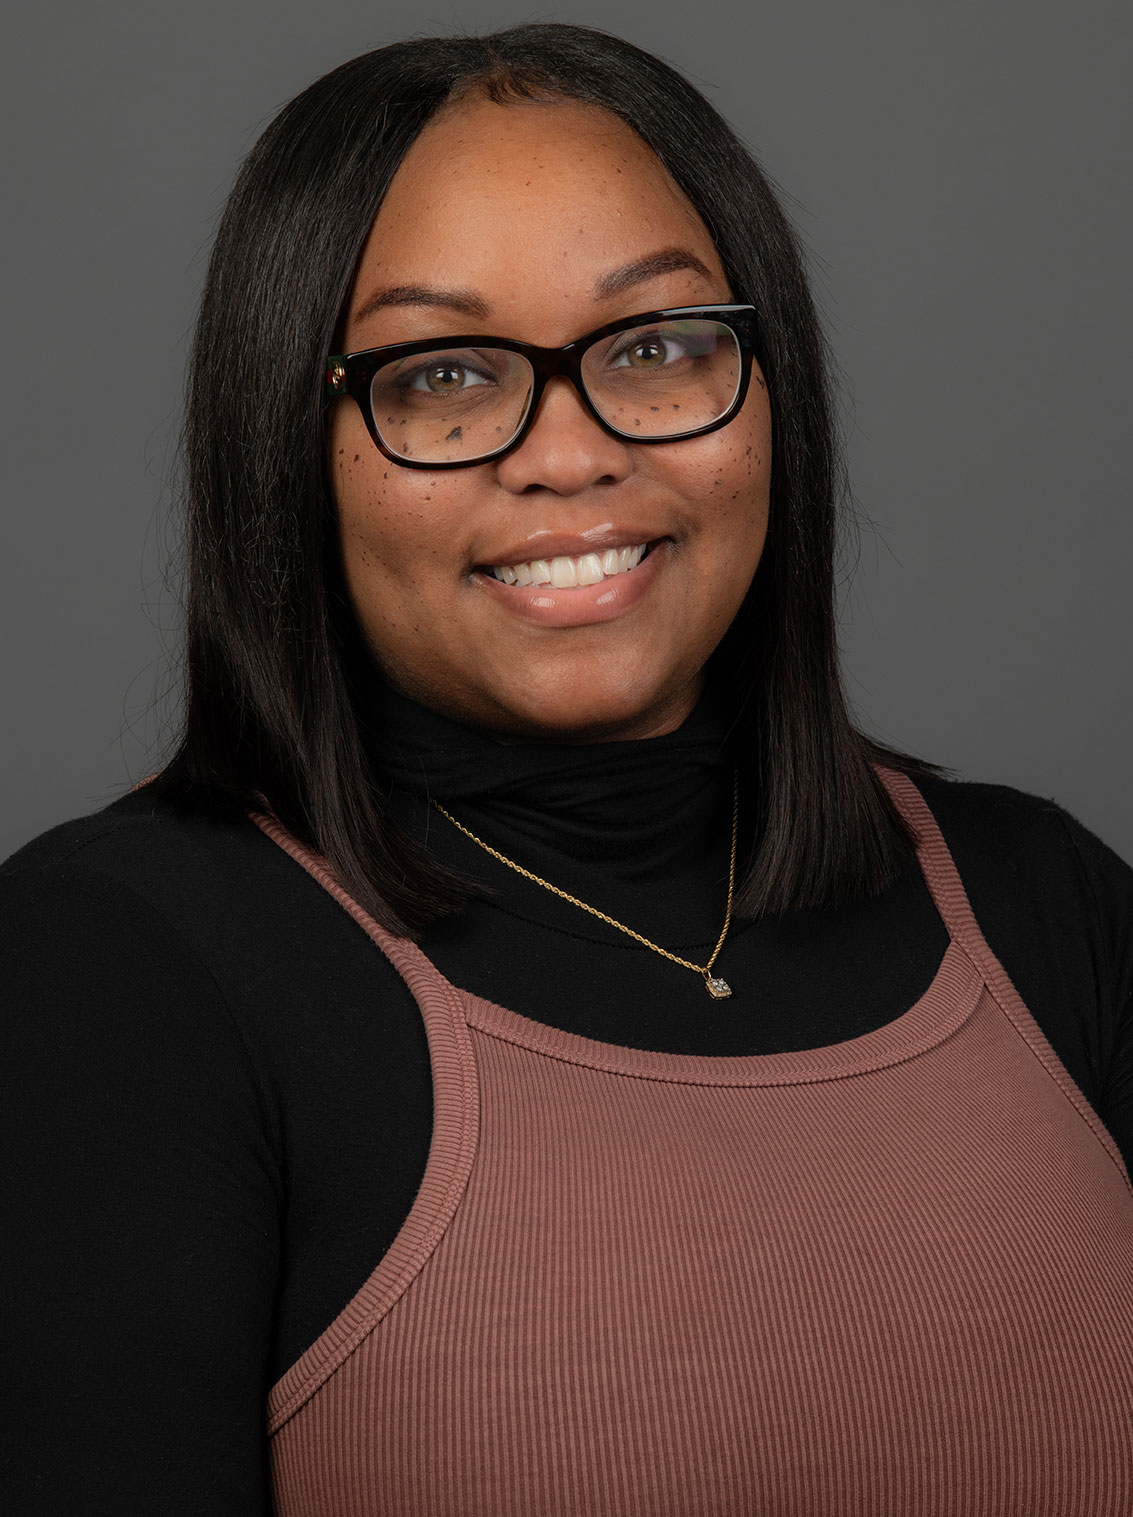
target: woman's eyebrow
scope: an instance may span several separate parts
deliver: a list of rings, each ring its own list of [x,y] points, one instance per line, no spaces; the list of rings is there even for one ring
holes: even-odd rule
[[[683,270],[691,270],[709,280],[712,276],[702,261],[689,251],[678,248],[671,248],[645,257],[601,277],[594,286],[596,298],[607,299],[620,294],[636,285],[661,275]]]
[[[362,321],[384,308],[395,306],[416,306],[443,307],[479,320],[487,319],[491,312],[491,306],[474,292],[466,290],[446,290],[423,286],[401,285],[376,292],[353,314],[354,321]],[[710,280],[711,274],[702,261],[691,252],[680,248],[671,248],[644,257],[602,276],[594,285],[595,298],[605,300],[618,295],[639,284],[668,273],[689,270]]]
[[[353,320],[362,321],[381,309],[393,306],[429,306],[444,307],[474,318],[485,319],[492,309],[482,298],[470,291],[437,289],[429,287],[403,285],[376,292],[354,313]]]

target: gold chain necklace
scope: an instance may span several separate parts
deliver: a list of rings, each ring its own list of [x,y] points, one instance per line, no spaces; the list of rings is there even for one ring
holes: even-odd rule
[[[706,964],[698,965],[667,950],[625,925],[524,868],[485,842],[457,820],[436,800],[431,801],[435,809],[463,834],[498,861],[525,878],[629,936],[639,943],[675,963],[703,976],[709,994],[715,998],[728,998],[732,993],[730,985],[723,979],[712,975],[711,971],[725,941],[730,925],[732,913],[737,852],[739,779],[737,770],[733,778],[732,830],[726,914],[723,926],[713,951]]]

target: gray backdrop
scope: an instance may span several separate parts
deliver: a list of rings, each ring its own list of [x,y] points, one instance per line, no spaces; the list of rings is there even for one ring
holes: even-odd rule
[[[426,0],[414,9],[350,0],[48,3],[26,8],[0,51],[9,236],[4,269],[5,500],[0,545],[4,735],[0,856],[48,825],[101,804],[156,766],[175,709],[177,588],[167,563],[173,537],[171,478],[183,358],[214,220],[239,159],[278,107],[318,74],[360,51],[417,32],[475,31],[520,20],[570,20],[607,27],[675,62],[711,95],[791,198],[842,369],[853,481],[862,511],[874,522],[848,554],[843,638],[851,693],[866,727],[962,773],[1054,797],[1133,859],[1130,569],[1133,549],[1128,450],[1131,379],[1130,93],[1133,11],[1127,0],[953,0],[952,4],[779,0],[775,5],[609,1],[534,9],[508,0]]]

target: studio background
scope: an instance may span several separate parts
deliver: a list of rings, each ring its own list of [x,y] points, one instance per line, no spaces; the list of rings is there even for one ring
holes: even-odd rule
[[[1125,0],[913,4],[800,0],[772,5],[579,0],[538,10],[506,0],[426,0],[412,8],[357,0],[47,3],[8,23],[0,67],[5,166],[4,505],[0,527],[0,670],[5,716],[0,858],[49,825],[103,804],[156,767],[176,725],[177,623],[175,452],[183,367],[211,234],[239,160],[277,109],[315,77],[363,50],[414,34],[479,31],[530,19],[604,26],[674,63],[710,96],[788,195],[840,366],[853,492],[869,525],[846,541],[842,639],[851,697],[867,730],[975,779],[1001,782],[1056,799],[1133,861],[1132,508],[1128,461],[1133,377],[1131,154],[1133,10]]]

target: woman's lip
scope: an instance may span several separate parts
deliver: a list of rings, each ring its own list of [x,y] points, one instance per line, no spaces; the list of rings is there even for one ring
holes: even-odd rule
[[[655,543],[664,535],[655,528],[611,525],[585,533],[537,533],[503,550],[501,556],[481,557],[475,562],[474,568],[510,567],[516,564],[557,557],[577,557],[592,553],[601,554],[611,548],[617,549]]]
[[[668,561],[670,542],[664,540],[655,545],[635,569],[607,578],[595,585],[558,590],[550,585],[529,586],[507,585],[490,574],[478,571],[473,576],[476,584],[504,610],[535,626],[553,629],[598,624],[615,619],[635,607],[649,591]]]

